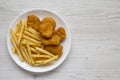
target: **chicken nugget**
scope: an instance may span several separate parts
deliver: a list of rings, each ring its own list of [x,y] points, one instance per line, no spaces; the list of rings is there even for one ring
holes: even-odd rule
[[[41,41],[43,45],[57,45],[66,38],[66,33],[63,27],[59,27],[53,34],[51,38],[48,39],[44,38],[41,36]]]
[[[53,33],[56,34],[59,36],[60,40],[61,41],[65,39],[66,37],[66,33],[64,28],[62,27],[60,27]]]
[[[53,34],[51,38],[48,39],[41,37],[41,41],[43,45],[58,45],[60,42],[60,37],[58,35],[54,34]]]
[[[43,17],[42,24],[40,26],[39,31],[44,38],[50,38],[52,35],[54,31],[56,24],[55,20],[53,18],[49,17],[45,17],[44,19]]]
[[[37,16],[33,15],[29,15],[27,18],[27,26],[30,27],[31,27],[37,31],[39,31],[39,27],[40,23],[41,23],[39,18]]]
[[[59,55],[59,58],[62,54],[63,46],[61,45],[58,45],[54,46],[44,46],[44,49],[54,54],[55,55]]]
[[[55,20],[51,17],[45,17],[44,19],[43,17],[42,23],[50,23],[54,28],[56,25],[56,24]]]
[[[54,26],[53,28],[52,24],[48,23],[42,23],[39,28],[39,31],[43,37],[48,38],[50,38],[52,35],[54,30]]]

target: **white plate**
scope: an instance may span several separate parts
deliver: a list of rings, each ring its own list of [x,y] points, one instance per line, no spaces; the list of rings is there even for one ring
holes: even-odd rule
[[[71,44],[71,36],[69,28],[66,24],[64,20],[59,16],[52,12],[47,10],[37,9],[33,9],[35,10],[30,10],[24,13],[23,13],[16,18],[11,24],[9,30],[8,28],[7,42],[8,50],[10,55],[16,64],[20,66],[22,68],[31,72],[46,72],[54,69],[60,65],[66,58],[70,50]],[[63,51],[63,53],[61,57],[56,61],[52,64],[47,66],[45,66],[33,67],[28,64],[25,62],[21,62],[18,56],[11,51],[12,46],[13,46],[10,40],[11,35],[10,33],[10,29],[11,27],[15,28],[16,27],[16,23],[20,20],[23,19],[21,20],[26,20],[28,15],[33,15],[31,14],[36,15],[41,19],[47,16],[53,17],[55,20],[57,24],[56,27],[57,29],[59,26],[63,26],[65,29],[67,35],[66,39],[62,42],[63,48],[64,46]]]

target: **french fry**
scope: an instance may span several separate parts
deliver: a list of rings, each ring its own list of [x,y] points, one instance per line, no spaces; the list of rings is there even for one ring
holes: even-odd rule
[[[16,45],[18,45],[17,38],[16,38],[14,30],[11,28],[10,31],[11,35],[14,40]]]
[[[13,54],[14,52],[15,54],[15,50],[16,51],[14,47],[12,49]]]
[[[58,55],[55,56],[47,60],[43,61],[42,61],[39,60],[34,62],[36,63],[32,66],[34,66],[47,65],[47,64],[52,62],[57,59],[58,59]]]
[[[27,21],[22,22],[24,23],[25,29],[27,28]]]
[[[15,41],[12,37],[11,40],[18,54],[21,61],[23,61],[23,58],[17,45],[15,42]]]
[[[36,47],[40,47],[41,49],[42,45],[40,44],[30,43],[29,45],[34,48]]]
[[[18,44],[20,44],[21,39],[23,35],[23,31],[25,26],[22,21],[22,26],[19,37],[18,38]]]
[[[32,54],[32,57],[38,58],[36,57],[41,58],[50,58],[52,57],[48,55],[44,55]]]
[[[18,33],[16,33],[16,37],[19,37],[20,34]]]
[[[21,44],[25,46],[26,46],[26,42],[25,41],[29,42],[29,45],[33,47],[41,47],[41,44],[34,43],[24,39],[24,40],[21,41]]]
[[[28,60],[24,51],[22,47],[22,45],[20,45],[20,49],[22,56],[23,54],[23,58],[27,63]]]
[[[31,65],[31,64],[30,55],[29,57],[28,52],[26,48],[24,46],[23,48],[24,52],[25,52],[28,63]]]
[[[44,60],[44,64],[47,64],[57,59],[58,59],[58,55],[55,56],[45,61]]]
[[[40,37],[36,37],[35,35],[27,31],[24,31],[24,34],[29,36],[30,37],[35,39],[39,41],[40,41]]]
[[[40,35],[40,33],[33,29],[34,28],[29,27],[29,30],[39,35]]]
[[[54,55],[51,53],[41,48],[37,47],[36,46],[36,50],[37,50],[42,53],[49,55],[53,57]]]
[[[33,34],[37,37],[41,36],[40,35],[40,33],[39,33],[30,27],[26,29],[27,31]]]
[[[23,35],[23,38],[28,39],[26,40],[30,41],[34,43],[41,44],[41,42],[31,38],[25,35]]]
[[[44,65],[44,62],[42,61],[35,61],[35,65],[34,63],[33,66],[37,66]]]
[[[40,52],[35,49],[31,47],[31,51],[38,54],[42,54]]]
[[[22,24],[22,21],[20,20],[17,25],[16,31],[15,32],[16,34],[20,32]]]
[[[39,61],[35,61],[35,64],[41,64],[42,63],[43,65],[43,61],[37,60]]]
[[[27,50],[30,57],[30,59],[33,66],[34,62],[31,55],[31,51],[29,43],[27,43]]]

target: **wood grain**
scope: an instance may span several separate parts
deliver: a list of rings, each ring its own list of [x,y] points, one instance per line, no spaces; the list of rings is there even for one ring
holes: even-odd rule
[[[0,0],[0,80],[52,80],[120,80],[120,0]],[[72,47],[69,56],[61,66],[54,70],[46,73],[39,74],[35,74],[27,72],[22,69],[16,65],[10,57],[7,48],[6,39],[8,28],[11,22],[16,16],[25,11],[33,8],[37,8],[46,9],[50,10],[58,14],[64,18],[68,24],[68,25],[71,29],[72,39]]]

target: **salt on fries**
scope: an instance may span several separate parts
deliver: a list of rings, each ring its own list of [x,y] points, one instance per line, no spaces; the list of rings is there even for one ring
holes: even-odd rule
[[[57,58],[58,60],[58,55],[54,55],[51,53],[43,49],[44,45],[41,44],[40,37],[40,33],[36,31],[30,27],[27,27],[27,22],[25,21],[20,20],[17,25],[17,28],[14,30],[12,27],[10,31],[11,35],[11,38],[10,38],[13,45],[12,51],[18,55],[21,61],[24,61],[33,66],[37,66],[44,65],[48,64],[56,60]]]

